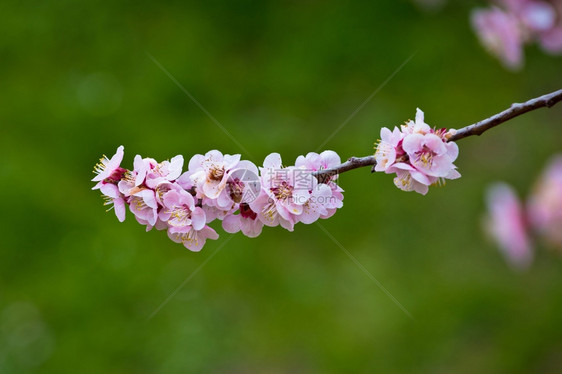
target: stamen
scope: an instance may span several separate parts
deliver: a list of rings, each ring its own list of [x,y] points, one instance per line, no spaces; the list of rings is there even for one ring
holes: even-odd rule
[[[93,172],[96,174],[99,174],[103,172],[105,169],[109,160],[107,157],[108,156],[103,155],[102,159],[101,157],[99,163],[95,164]]]

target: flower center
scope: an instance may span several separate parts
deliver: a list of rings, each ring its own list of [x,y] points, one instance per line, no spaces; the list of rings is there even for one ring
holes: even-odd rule
[[[425,167],[431,167],[434,155],[434,154],[431,150],[424,146],[424,149],[420,152],[417,153],[417,156],[416,161],[420,163]]]
[[[276,208],[275,203],[272,199],[268,199],[270,200],[267,205],[266,204],[262,210],[262,212],[264,216],[269,222],[273,222],[276,216],[277,216],[277,212]]]
[[[109,183],[117,183],[126,175],[127,171],[126,169],[119,167],[118,168],[114,170],[110,176],[104,180],[104,182]]]
[[[280,186],[277,187],[273,187],[270,189],[278,200],[285,200],[291,197],[292,195],[293,187],[288,184],[286,181],[282,182]]]
[[[228,182],[228,190],[230,198],[236,203],[240,203],[241,199],[242,200],[244,188],[244,183],[237,178]]]
[[[156,187],[155,191],[161,202],[163,199],[164,194],[170,191],[171,189],[171,187],[169,185],[165,184],[160,184]]]
[[[197,231],[196,231],[192,229],[187,232],[178,234],[179,239],[185,244],[186,243],[194,243],[196,246],[198,243],[198,236]]]
[[[151,172],[155,174],[160,177],[164,177],[166,173],[165,174],[164,165],[161,163],[159,163],[154,166],[151,165]]]
[[[209,177],[211,180],[218,181],[222,180],[223,177],[225,173],[224,167],[220,167],[215,165],[213,165],[210,170]]]
[[[255,220],[257,217],[257,213],[251,210],[250,206],[246,203],[242,203],[239,208],[241,216],[245,218],[249,218],[253,220]]]
[[[402,187],[406,189],[408,189],[411,187],[412,183],[412,179],[410,174],[407,174],[407,175],[399,179],[399,181]]]
[[[169,221],[170,224],[174,226],[186,226],[190,224],[190,211],[188,207],[184,205],[185,206],[177,206],[172,209],[171,214],[171,218]]]
[[[140,211],[148,207],[145,203],[143,198],[138,197],[134,196],[132,200],[134,201],[132,202],[138,211]]]

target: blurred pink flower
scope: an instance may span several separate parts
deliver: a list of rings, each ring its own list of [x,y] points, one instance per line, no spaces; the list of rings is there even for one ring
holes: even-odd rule
[[[486,200],[489,215],[487,219],[486,226],[487,231],[499,246],[508,262],[513,266],[520,269],[528,268],[533,258],[533,248],[528,234],[525,213],[519,200],[515,192],[508,184],[498,183],[491,186],[488,190],[486,196]]]
[[[484,47],[491,53],[497,57],[508,69],[517,70],[521,68],[523,64],[523,37],[520,26],[520,22],[516,16],[512,13],[504,11],[496,7],[488,9],[477,9],[472,12],[471,17],[472,26]]]
[[[535,0],[497,0],[496,2],[500,7],[492,7],[488,9],[478,9],[472,12],[471,19],[473,27],[481,42],[490,52],[500,59],[507,68],[514,70],[520,69],[523,64],[523,45],[536,41],[546,53],[553,54],[562,53],[562,1],[558,0],[547,1]]]
[[[528,202],[529,219],[532,226],[546,241],[558,249],[562,250],[562,155],[558,155],[553,158],[535,185]]]
[[[547,52],[554,54],[560,54],[562,51],[562,26],[560,23],[559,25],[541,33],[539,37],[541,47]]]
[[[555,24],[557,16],[555,10],[552,5],[544,1],[524,1],[519,13],[520,20],[529,31],[541,33],[550,30]]]

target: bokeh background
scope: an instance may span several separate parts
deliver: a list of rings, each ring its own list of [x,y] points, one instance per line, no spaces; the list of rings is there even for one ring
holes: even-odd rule
[[[259,164],[269,152],[280,152],[288,165],[299,155],[316,150],[407,58],[416,54],[325,146],[345,157],[371,154],[381,126],[392,126],[414,117],[416,106],[424,109],[429,125],[459,128],[498,112],[509,105],[562,87],[562,59],[546,55],[533,46],[526,49],[526,67],[519,73],[508,72],[481,48],[469,25],[469,11],[480,2],[452,0],[439,9],[427,10],[409,1],[167,1],[46,2],[6,0],[0,7],[0,172],[2,195],[0,270],[0,373],[475,373],[557,373],[562,365],[562,262],[559,255],[539,246],[536,260],[527,272],[514,272],[482,232],[484,188],[497,179],[513,184],[523,197],[549,157],[562,149],[562,106],[529,113],[479,137],[462,140],[458,166],[463,177],[423,196],[395,189],[391,177],[362,169],[343,174],[340,183],[346,191],[343,210],[321,224],[380,281],[413,316],[410,320],[317,225],[298,225],[293,233],[271,227],[255,240],[236,234],[152,319],[148,316],[230,236],[215,225],[222,238],[209,242],[201,253],[193,253],[170,241],[162,231],[147,232],[129,215],[121,225],[112,212],[106,213],[98,191],[90,191],[93,165],[102,154],[112,155],[119,144],[125,146],[124,166],[131,166],[135,153],[161,160],[219,149],[226,154],[243,151],[202,112],[148,56],[153,55],[251,154],[242,156]]]

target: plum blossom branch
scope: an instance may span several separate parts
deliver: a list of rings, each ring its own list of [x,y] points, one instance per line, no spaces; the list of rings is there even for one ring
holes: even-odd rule
[[[550,108],[562,100],[562,89],[527,101],[523,103],[515,103],[505,110],[488,118],[455,131],[450,131],[447,136],[449,142],[457,141],[472,135],[480,135],[486,131],[507,121],[530,111],[545,107]],[[364,157],[351,157],[346,162],[328,169],[321,170],[313,173],[320,181],[328,179],[332,176],[351,170],[372,165],[374,171],[374,167],[377,162],[374,156],[366,156]]]
[[[170,239],[193,251],[200,251],[208,239],[215,240],[220,236],[209,224],[216,220],[221,221],[222,228],[229,233],[241,232],[248,237],[260,236],[263,226],[280,226],[292,232],[297,223],[309,224],[333,216],[343,205],[343,190],[337,183],[339,173],[371,165],[373,171],[395,174],[394,183],[400,190],[413,191],[425,195],[430,187],[461,176],[454,164],[460,151],[455,141],[473,135],[479,135],[490,128],[526,112],[542,107],[549,107],[562,100],[562,90],[520,104],[513,104],[509,109],[480,122],[458,130],[431,127],[424,121],[424,113],[418,108],[415,118],[392,130],[382,127],[374,156],[352,157],[342,164],[338,153],[327,150],[319,154],[314,152],[299,156],[293,166],[284,166],[280,154],[272,153],[266,157],[261,168],[247,160],[242,160],[240,154],[229,155],[216,150],[192,156],[185,172],[183,155],[178,155],[162,162],[136,155],[131,170],[121,167],[125,147],[120,146],[113,157],[102,157],[94,169],[96,176],[91,180],[97,183],[92,189],[99,189],[105,202],[121,222],[125,219],[127,206],[138,222],[148,229],[166,230]]]

